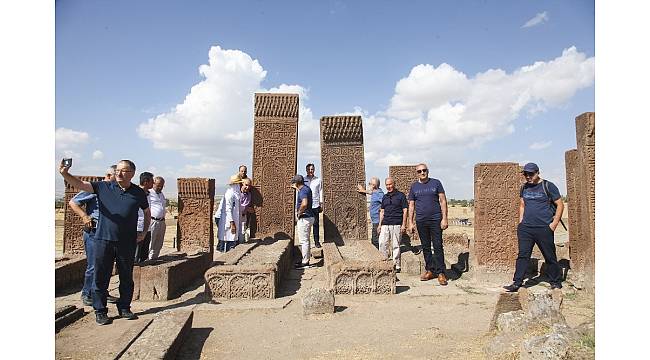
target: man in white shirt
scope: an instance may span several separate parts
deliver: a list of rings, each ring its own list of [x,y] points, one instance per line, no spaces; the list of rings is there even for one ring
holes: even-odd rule
[[[314,216],[313,231],[313,236],[316,249],[317,248],[322,248],[319,240],[319,222],[320,214],[322,211],[323,196],[322,193],[322,184],[321,179],[314,175],[315,171],[315,164],[309,163],[306,167],[307,176],[304,177],[304,185],[308,186],[311,190],[312,194],[312,207]]]
[[[138,209],[137,235],[144,233],[145,235],[144,240],[137,244],[135,255],[135,263],[141,262],[147,260],[151,241],[150,234],[148,229],[144,230],[144,213],[142,209]],[[149,190],[153,187],[153,182],[154,174],[145,171],[140,174],[139,184],[142,189],[148,194]]]
[[[165,222],[166,206],[166,199],[162,191],[166,180],[159,176],[153,177],[153,187],[148,192],[148,199],[151,211],[151,224],[149,230],[151,234],[151,242],[149,250],[148,259],[150,260],[158,258],[164,241],[166,226]]]

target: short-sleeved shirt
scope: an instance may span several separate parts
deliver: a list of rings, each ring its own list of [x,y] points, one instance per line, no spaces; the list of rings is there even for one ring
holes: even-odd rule
[[[384,211],[382,225],[402,225],[403,215],[403,210],[408,208],[408,205],[405,194],[399,191],[395,190],[393,192],[389,192],[384,195],[382,200],[381,207]]]
[[[442,183],[438,179],[428,178],[427,183],[414,182],[411,186],[408,198],[409,201],[415,201],[416,222],[433,221],[442,220],[442,213],[439,198],[439,193],[445,193]]]
[[[96,231],[95,239],[110,241],[132,242],[135,244],[137,234],[136,230],[138,217],[138,209],[146,210],[149,206],[145,191],[132,183],[126,190],[122,190],[118,183],[114,181],[109,182],[102,181],[98,182],[91,182],[94,192],[97,196],[100,215]]]
[[[551,200],[555,201],[561,198],[559,190],[556,185],[549,181],[547,181],[549,195],[548,197],[544,191],[542,180],[537,184],[533,184],[525,183],[520,194],[524,201],[524,212],[522,222],[522,224],[533,227],[539,227],[548,226],[552,221],[555,213],[555,209],[551,204]]]
[[[82,191],[77,194],[71,199],[74,202],[78,205],[85,205],[85,213],[95,220],[98,220],[99,216],[99,211],[96,194]]]
[[[314,213],[312,209],[312,192],[309,186],[303,186],[298,190],[296,206],[296,210],[299,209],[303,199],[307,199],[308,204],[306,209],[300,218],[305,218],[314,217]]]
[[[384,194],[382,189],[378,187],[378,189],[372,192],[370,202],[370,207],[369,211],[372,224],[376,224],[379,223],[379,212]]]

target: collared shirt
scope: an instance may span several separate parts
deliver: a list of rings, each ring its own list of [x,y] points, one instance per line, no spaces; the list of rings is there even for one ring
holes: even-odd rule
[[[151,216],[156,218],[160,218],[164,219],[166,212],[166,198],[162,192],[158,193],[154,190],[150,188],[148,195],[148,201],[150,206],[151,212]]]
[[[251,194],[250,190],[247,192],[240,192],[241,195],[240,200],[240,205],[242,209],[249,206],[251,202]]]
[[[310,188],[312,192],[312,208],[317,208],[321,205],[322,201],[322,184],[321,179],[315,176],[311,177],[305,176],[304,179],[304,184]]]
[[[80,206],[85,205],[85,210],[86,214],[90,216],[93,219],[98,220],[99,216],[99,211],[96,194],[83,191],[81,191],[72,198],[71,200],[75,203]]]
[[[303,199],[307,199],[308,203],[307,202],[307,207],[303,214],[298,217],[303,218],[314,217],[314,214],[312,204],[312,193],[310,187],[303,185],[298,192],[296,199],[296,211],[298,211]]]
[[[99,240],[112,241],[133,242],[134,245],[137,236],[136,229],[138,217],[138,209],[146,210],[149,206],[146,194],[144,190],[132,183],[126,190],[123,190],[116,181],[107,182],[103,181],[91,182],[94,192],[97,196],[100,215],[96,231],[95,238]]]
[[[369,209],[371,221],[374,225],[375,224],[379,223],[379,211],[384,194],[382,189],[378,188],[372,192],[371,196],[370,205],[370,211]]]
[[[381,207],[384,211],[382,225],[402,225],[403,219],[404,209],[408,209],[406,197],[402,192],[396,190],[386,193],[383,197]]]
[[[436,221],[442,219],[442,213],[438,195],[445,192],[441,182],[437,179],[432,178],[428,178],[428,181],[424,183],[417,181],[412,184],[408,198],[409,201],[415,201],[416,222],[423,221]]]

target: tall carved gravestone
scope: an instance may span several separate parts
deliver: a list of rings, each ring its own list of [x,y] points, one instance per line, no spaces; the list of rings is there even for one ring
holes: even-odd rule
[[[475,254],[474,258],[477,265],[487,270],[497,272],[513,272],[518,252],[517,232],[519,201],[519,192],[522,182],[520,166],[516,163],[481,163],[474,166],[474,174],[475,220],[474,226],[475,236],[474,250]]]
[[[70,199],[76,195],[80,191],[72,187],[68,182],[64,180],[65,187],[64,206],[64,220],[63,243],[63,254],[80,255],[84,254],[83,231],[83,221],[69,206]],[[104,179],[104,177],[91,176],[78,176],[76,177],[82,181],[86,181],[90,182],[95,181],[100,181]]]
[[[295,191],[289,187],[291,179],[296,173],[298,130],[299,98],[297,94],[281,94],[259,93],[255,96],[254,136],[253,159],[253,184],[252,203],[255,208],[251,229],[251,237],[293,238]]]
[[[595,113],[587,112],[576,117],[576,131],[577,149],[568,151],[565,156],[567,172],[567,184],[569,199],[569,222],[571,227],[569,244],[571,261],[571,268],[575,271],[582,272],[588,275],[588,280],[593,281],[593,274],[595,263]]]
[[[214,237],[212,221],[212,217],[214,205],[215,185],[215,179],[199,178],[179,178],[177,182],[178,190],[178,211],[177,234],[177,250],[188,253],[204,252],[212,254],[214,250]]]
[[[324,232],[325,242],[334,242],[339,245],[358,240],[368,241],[366,195],[357,192],[357,185],[365,183],[365,170],[362,120],[360,116],[325,116],[320,119],[322,175],[323,180],[324,220]]]
[[[395,183],[396,189],[404,193],[407,198],[409,194],[411,185],[418,180],[415,169],[417,165],[402,165],[398,166],[389,166],[389,175]],[[405,233],[402,240],[409,241],[412,245],[420,243],[418,232],[414,230],[413,234]]]

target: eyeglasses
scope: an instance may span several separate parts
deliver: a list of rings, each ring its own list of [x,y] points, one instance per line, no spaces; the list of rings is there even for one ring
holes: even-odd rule
[[[415,171],[419,174],[422,173],[424,173],[428,172],[428,169],[424,168],[426,169],[419,169]]]
[[[115,173],[128,173],[133,172],[133,170],[123,169],[117,169],[116,168]]]

